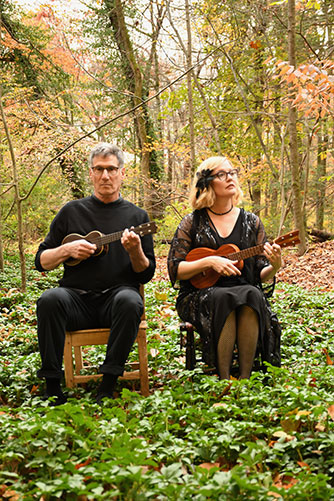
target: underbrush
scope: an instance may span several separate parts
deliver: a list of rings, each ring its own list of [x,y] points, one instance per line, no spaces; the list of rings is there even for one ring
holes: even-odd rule
[[[69,399],[67,404],[52,409],[41,399],[44,384],[36,378],[39,359],[36,331],[35,301],[44,289],[56,285],[59,270],[43,275],[34,271],[30,262],[28,293],[19,293],[19,262],[10,257],[1,278],[2,288],[0,295],[0,387],[1,391],[0,430],[0,497],[5,499],[44,500],[187,500],[334,500],[334,405],[333,398],[334,378],[332,361],[334,357],[333,334],[333,294],[305,291],[297,287],[278,284],[272,303],[283,325],[282,352],[282,369],[269,367],[266,375],[254,373],[249,380],[222,382],[214,376],[204,375],[200,366],[191,372],[184,370],[184,354],[179,345],[179,323],[174,307],[176,294],[163,279],[145,286],[151,394],[146,399],[124,380],[118,384],[118,398],[99,408],[94,402],[96,382],[68,391]],[[97,366],[104,350],[92,348],[87,355]]]

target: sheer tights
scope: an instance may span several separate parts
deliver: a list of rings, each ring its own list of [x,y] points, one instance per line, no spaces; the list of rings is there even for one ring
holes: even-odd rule
[[[232,312],[227,318],[219,338],[217,349],[217,358],[219,375],[221,379],[229,379],[230,375],[230,369],[235,343],[237,344],[238,350],[239,367],[240,379],[249,378],[251,371],[256,351],[259,331],[258,315],[253,309],[245,305]]]

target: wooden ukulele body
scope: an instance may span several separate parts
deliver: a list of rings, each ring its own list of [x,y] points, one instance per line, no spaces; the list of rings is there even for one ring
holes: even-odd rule
[[[124,230],[105,235],[97,230],[93,230],[84,236],[80,234],[76,233],[72,233],[66,236],[62,241],[62,245],[74,241],[81,240],[85,240],[91,243],[96,245],[97,248],[95,252],[91,257],[96,257],[108,251],[108,243],[114,242],[121,239],[123,234]],[[132,231],[141,237],[151,234],[155,233],[157,230],[157,224],[153,221],[151,222],[143,223],[136,227],[130,227],[130,231]],[[66,265],[73,266],[79,264],[83,259],[68,258],[65,263]]]
[[[227,258],[234,262],[235,266],[241,271],[244,265],[243,260],[253,256],[263,254],[264,244],[260,244],[246,249],[240,250],[235,244],[226,244],[221,246],[217,249],[213,249],[205,247],[194,248],[186,255],[186,261],[195,261],[210,256],[217,256]],[[190,281],[195,288],[204,288],[212,286],[216,283],[221,276],[219,273],[212,269],[208,269],[192,277]],[[291,246],[300,243],[299,234],[299,230],[295,230],[287,234],[277,238],[271,243],[275,243],[283,247]]]
[[[232,244],[226,244],[221,246],[217,249],[213,249],[205,247],[199,247],[191,250],[186,257],[186,261],[195,261],[202,258],[210,256],[217,256],[224,257],[228,258],[229,255],[239,251],[239,249],[236,245]],[[198,274],[191,278],[191,283],[197,288],[204,288],[209,287],[215,284],[221,276],[219,273],[212,269],[209,269]],[[245,261],[241,260],[234,264],[239,270],[243,270],[244,262]]]
[[[63,239],[62,244],[65,244],[74,241],[81,240],[85,240],[96,245],[97,245],[97,248],[92,257],[96,257],[108,251],[108,244],[103,244],[105,245],[98,246],[97,243],[104,235],[100,232],[96,230],[90,232],[85,236],[76,233],[72,233],[68,235]],[[72,266],[79,264],[83,260],[73,258],[69,258],[66,262],[67,265]]]

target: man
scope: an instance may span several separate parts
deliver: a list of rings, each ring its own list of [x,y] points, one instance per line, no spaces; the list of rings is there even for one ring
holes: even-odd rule
[[[51,223],[50,230],[44,241],[40,245],[35,258],[36,268],[40,271],[51,270],[63,263],[64,272],[57,288],[48,290],[42,294],[37,303],[38,337],[42,366],[36,375],[46,379],[46,397],[55,397],[54,404],[58,405],[67,401],[61,389],[62,365],[64,347],[65,331],[89,328],[110,326],[110,335],[104,362],[100,368],[103,378],[98,390],[97,402],[101,403],[103,398],[112,398],[118,376],[123,374],[125,363],[135,340],[143,308],[143,302],[139,292],[139,284],[147,282],[154,276],[155,262],[152,235],[141,236],[130,229],[148,221],[148,216],[146,212],[120,196],[121,185],[125,174],[123,153],[117,146],[106,143],[100,143],[91,150],[89,175],[94,189],[93,195],[82,199],[69,202],[62,208]],[[83,238],[63,243],[64,238],[74,233],[84,236],[95,229],[103,234],[120,233],[120,239],[109,244],[107,250],[101,253],[95,244]]]

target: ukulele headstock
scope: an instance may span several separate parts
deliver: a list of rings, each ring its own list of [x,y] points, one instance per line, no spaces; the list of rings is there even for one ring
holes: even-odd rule
[[[157,229],[157,226],[155,222],[154,221],[152,222],[144,223],[138,226],[131,231],[133,231],[141,237],[145,235],[150,234],[156,233]]]
[[[296,245],[300,243],[299,234],[299,230],[295,230],[290,232],[275,239],[274,242],[284,248],[284,247]]]

